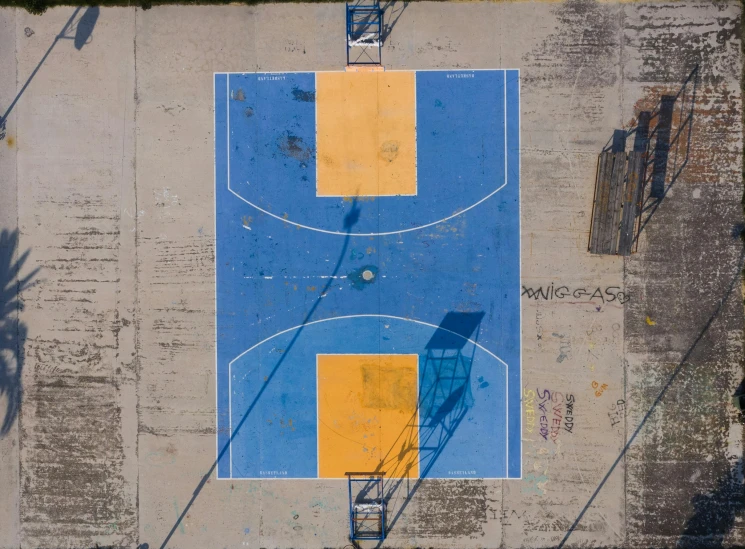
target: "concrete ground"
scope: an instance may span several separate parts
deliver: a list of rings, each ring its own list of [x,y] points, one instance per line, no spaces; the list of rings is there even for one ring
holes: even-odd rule
[[[523,479],[506,481],[430,481],[404,483],[390,505],[393,521],[385,547],[719,547],[745,544],[742,425],[731,399],[743,378],[742,181],[741,9],[738,2],[580,2],[418,3],[388,5],[383,63],[389,68],[517,68],[521,69],[523,420]],[[0,548],[174,547],[347,547],[347,486],[341,481],[217,481],[211,472],[215,457],[213,71],[338,70],[344,66],[344,4],[258,6],[123,8],[88,11],[57,7],[40,17],[9,9],[0,10],[0,113],[11,107],[0,144],[0,309]],[[694,66],[699,65],[691,144],[669,158],[668,192],[642,230],[637,253],[627,259],[587,253],[597,157],[615,129],[629,127],[637,113],[678,90]],[[573,425],[545,438],[541,434],[542,406],[552,415],[555,403]],[[56,38],[74,13],[67,37]]]

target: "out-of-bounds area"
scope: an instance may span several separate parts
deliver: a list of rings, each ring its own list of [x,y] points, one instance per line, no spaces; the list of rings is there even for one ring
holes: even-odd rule
[[[0,9],[0,329],[0,548],[363,548],[732,547],[745,545],[743,312],[742,9],[739,2],[386,2],[350,11],[344,3],[240,6],[56,7],[37,17],[19,9]]]

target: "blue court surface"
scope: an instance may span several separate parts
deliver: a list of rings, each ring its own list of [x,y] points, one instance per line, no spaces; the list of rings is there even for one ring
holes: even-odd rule
[[[396,102],[394,115],[381,108],[378,117],[415,115],[414,160],[415,192],[374,196],[319,196],[320,127],[336,127],[321,120],[320,72],[215,74],[215,154],[218,478],[338,478],[338,466],[371,463],[389,475],[435,478],[521,478],[520,230],[519,201],[519,72],[514,70],[474,71],[415,71],[411,103]],[[368,374],[351,372],[347,386],[320,381],[319,358],[328,355],[376,356],[415,355],[414,386],[398,374],[394,366],[381,367],[373,389]],[[341,141],[349,143],[350,152],[329,151],[342,156],[341,185],[347,172],[354,187],[354,147],[368,142],[353,137],[366,132],[374,141],[384,124],[374,119],[370,128],[347,127]],[[390,185],[407,184],[406,169],[391,174]],[[404,405],[409,385],[415,393],[414,411]],[[380,162],[392,162],[385,145]]]

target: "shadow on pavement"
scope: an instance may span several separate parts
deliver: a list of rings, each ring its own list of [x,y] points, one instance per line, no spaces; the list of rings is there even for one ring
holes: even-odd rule
[[[16,259],[19,232],[3,230],[0,234],[0,398],[6,402],[0,410],[0,438],[6,435],[15,421],[20,409],[22,393],[23,350],[27,332],[26,325],[18,319],[18,313],[22,308],[22,303],[19,299],[20,292],[29,287],[39,268],[20,280],[18,275],[29,255],[29,249]]]

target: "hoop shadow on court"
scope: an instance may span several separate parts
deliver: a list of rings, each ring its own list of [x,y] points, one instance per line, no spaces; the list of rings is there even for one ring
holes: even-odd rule
[[[428,474],[474,403],[474,398],[471,389],[471,371],[476,350],[475,345],[470,354],[464,353],[464,348],[469,341],[476,341],[484,312],[448,312],[421,353],[419,360],[422,365],[417,408],[392,446],[382,458],[376,470],[385,472],[383,498],[389,514],[393,513],[386,525],[386,531],[390,532],[403,513],[412,497]],[[355,503],[364,501],[373,486],[372,482],[368,489],[363,488],[357,495]],[[419,470],[418,478],[411,478],[410,473],[418,464]],[[397,493],[403,488],[404,495]]]
[[[399,20],[408,6],[410,2],[403,2],[399,0],[390,0],[382,4],[381,8],[383,12],[384,20],[381,35],[381,41],[385,43]]]
[[[92,34],[101,10],[96,6],[91,6],[86,9],[79,18],[78,16],[82,8],[77,7],[62,29],[56,36],[44,55],[32,72],[13,100],[0,118],[0,140],[5,136],[5,128],[8,117],[17,103],[49,56],[58,41],[63,40],[73,40],[74,46],[76,50],[80,51],[84,46],[92,41]]]
[[[29,249],[16,259],[19,235],[18,230],[11,232],[4,229],[0,234],[0,403],[5,402],[0,411],[0,439],[7,434],[18,416],[22,394],[23,349],[28,327],[18,319],[18,312],[23,308],[18,296],[20,292],[29,287],[38,272],[38,268],[23,278],[17,278],[30,253]]]

